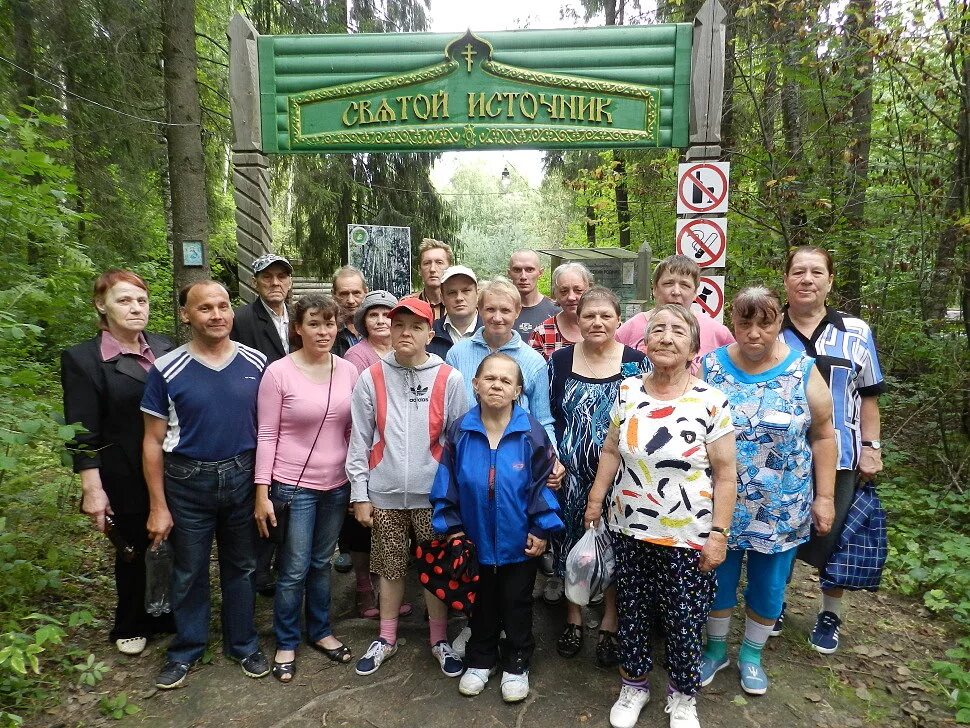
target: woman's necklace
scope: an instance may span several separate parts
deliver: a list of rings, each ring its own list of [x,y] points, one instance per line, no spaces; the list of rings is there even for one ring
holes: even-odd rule
[[[602,376],[590,363],[585,354],[584,347],[585,342],[581,342],[575,345],[579,350],[581,358],[588,371],[592,373],[595,378],[600,379],[606,378],[615,374],[614,370],[614,360],[618,357],[613,353],[611,353],[604,363],[609,368],[606,376]]]
[[[687,371],[686,382],[683,390],[678,396],[672,399],[679,399],[685,395],[693,380],[693,376]],[[647,394],[651,394],[650,390],[650,386],[654,379],[654,375],[651,371],[644,379],[644,384]],[[655,389],[653,396],[658,398],[667,400],[669,398],[661,396],[658,390]]]

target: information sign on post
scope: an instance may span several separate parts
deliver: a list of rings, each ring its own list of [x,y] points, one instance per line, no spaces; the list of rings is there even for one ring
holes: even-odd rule
[[[699,281],[698,294],[692,305],[692,310],[699,315],[705,315],[723,324],[724,308],[724,296],[725,276],[702,276]]]
[[[724,214],[728,209],[729,162],[703,161],[691,163],[681,163],[678,168],[677,214]]]
[[[677,221],[676,238],[676,253],[694,260],[700,268],[720,267],[726,266],[727,217],[713,218],[681,219]]]
[[[411,258],[410,227],[359,225],[348,225],[348,261],[361,271],[372,290],[387,290],[398,298],[408,295],[411,291]]]

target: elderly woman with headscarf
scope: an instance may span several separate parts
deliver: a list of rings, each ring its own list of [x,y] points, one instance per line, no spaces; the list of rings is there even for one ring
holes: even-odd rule
[[[714,569],[725,559],[726,537],[735,503],[736,485],[734,437],[730,407],[723,393],[691,375],[691,365],[699,347],[700,333],[696,318],[683,306],[669,304],[656,307],[646,328],[646,348],[652,369],[644,375],[625,379],[620,385],[585,514],[587,526],[603,518],[603,500],[613,488],[606,520],[611,532],[615,556],[621,691],[609,714],[612,728],[633,728],[649,696],[648,677],[653,665],[652,630],[657,621],[666,640],[667,706],[671,728],[699,728],[695,698],[700,686],[701,639],[715,590]]]
[[[789,347],[779,336],[783,317],[778,297],[765,287],[751,287],[739,292],[733,302],[731,315],[736,343],[716,350],[702,359],[703,378],[728,396],[736,434],[738,500],[728,542],[727,560],[717,569],[717,593],[707,626],[708,637],[701,670],[701,685],[709,684],[717,672],[729,665],[726,642],[743,562],[747,560],[746,612],[745,633],[738,658],[741,686],[745,692],[758,695],[766,693],[769,682],[761,663],[762,651],[783,604],[786,582],[799,545],[808,540],[812,521],[819,534],[827,533],[832,524],[835,469],[835,442],[831,415],[832,399],[813,359]]]

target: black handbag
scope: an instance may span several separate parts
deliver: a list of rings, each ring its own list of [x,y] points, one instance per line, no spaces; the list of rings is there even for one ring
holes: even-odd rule
[[[292,502],[304,474],[329,412],[334,374],[333,357],[331,352],[330,359],[331,371],[328,386],[328,398],[325,412],[313,442],[310,448],[305,462],[294,488],[293,494],[286,500],[270,496],[270,501],[273,505],[276,522],[276,527],[267,522],[268,540],[274,544],[281,545],[285,542],[289,521]]]

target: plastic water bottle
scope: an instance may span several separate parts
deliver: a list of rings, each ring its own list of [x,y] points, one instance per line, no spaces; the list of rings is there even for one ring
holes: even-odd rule
[[[155,548],[148,548],[145,555],[146,569],[145,611],[149,614],[156,617],[162,614],[171,612],[171,583],[173,568],[173,557],[172,550],[167,541],[163,541]]]

